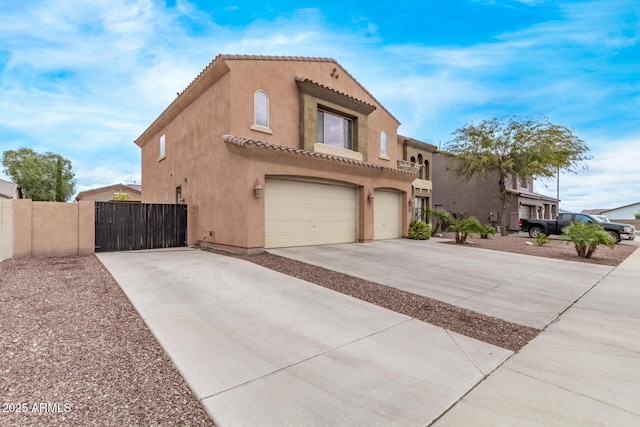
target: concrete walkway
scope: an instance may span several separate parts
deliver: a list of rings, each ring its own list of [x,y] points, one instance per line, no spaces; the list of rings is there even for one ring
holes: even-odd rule
[[[435,424],[440,427],[455,426],[640,426],[640,249],[636,251],[541,334],[478,386]]]
[[[344,295],[243,261],[206,252],[185,249],[97,254],[99,258],[117,281],[218,426],[385,425],[423,426],[431,423],[510,356],[510,352]]]
[[[464,248],[437,243],[437,239],[418,241],[395,239],[362,244],[346,244],[273,249],[268,252],[341,272],[424,296],[523,325],[542,329],[610,272],[613,267],[522,255],[476,248]]]

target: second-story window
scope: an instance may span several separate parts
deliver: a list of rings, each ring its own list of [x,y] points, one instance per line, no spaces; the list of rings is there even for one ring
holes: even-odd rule
[[[380,136],[380,155],[383,156],[388,156],[388,148],[387,135],[385,131],[381,131]]]
[[[328,145],[353,150],[353,120],[324,110],[318,109],[317,114],[317,141]]]
[[[166,141],[165,134],[164,134],[160,136],[159,141],[159,158],[161,159],[165,157],[166,153],[166,145],[165,147]]]
[[[269,100],[267,94],[261,90],[257,90],[254,94],[254,124],[265,128],[269,128]]]

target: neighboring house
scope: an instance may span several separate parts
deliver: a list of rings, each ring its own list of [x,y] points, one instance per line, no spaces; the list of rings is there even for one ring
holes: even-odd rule
[[[17,184],[7,181],[0,179],[0,199],[15,199],[19,198],[19,194]]]
[[[142,188],[141,185],[131,184],[116,184],[114,185],[106,186],[80,192],[76,197],[76,201],[111,201],[117,193],[122,192],[126,193],[132,201],[139,201],[141,198],[141,192]]]
[[[496,226],[500,224],[501,203],[499,198],[498,175],[491,175],[487,177],[477,177],[470,180],[458,177],[448,166],[454,160],[437,153],[433,157],[433,200],[434,208],[443,209],[457,215],[475,216],[483,224],[489,224]],[[508,213],[508,230],[517,231],[519,227],[519,219],[527,218],[544,219],[555,219],[558,213],[558,199],[539,194],[533,191],[533,180],[524,180],[519,177],[513,177],[506,182],[507,190],[510,194]]]
[[[599,209],[583,210],[582,213],[588,213],[598,215],[602,215],[607,216],[610,220],[614,221],[619,220],[633,220],[637,219],[635,214],[640,214],[640,202],[635,203],[611,209]]]
[[[431,173],[431,167],[433,159],[433,155],[437,150],[436,146],[414,139],[398,135],[399,142],[403,147],[403,159],[408,162],[408,166],[416,167],[418,171],[418,177],[412,182],[413,194],[413,205],[412,218],[415,219],[421,218],[425,208],[432,208],[431,198],[433,189]]]
[[[248,253],[259,252],[265,248],[367,241],[406,236],[408,223],[413,213],[412,184],[418,177],[418,167],[403,160],[403,151],[407,140],[396,135],[400,122],[334,59],[324,58],[218,55],[135,141],[142,150],[143,203],[187,203],[189,211],[189,243],[230,249]]]

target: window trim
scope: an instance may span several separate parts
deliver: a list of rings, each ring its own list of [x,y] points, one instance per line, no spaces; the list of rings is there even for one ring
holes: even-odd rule
[[[166,134],[162,134],[159,138],[159,155],[158,160],[162,160],[162,159],[166,158]]]
[[[355,123],[353,118],[343,114],[337,113],[319,105],[318,104],[316,116],[317,119],[316,124],[317,135],[316,136],[316,142],[322,144],[346,150],[355,151],[354,134]],[[325,143],[325,116],[327,115],[342,119],[343,124],[348,124],[346,127],[346,131],[343,130],[343,145],[341,146]],[[322,120],[319,118],[322,113]]]
[[[263,89],[259,89],[254,92],[253,102],[254,106],[254,113],[253,124],[249,129],[269,134],[273,134],[273,132],[270,128],[270,100],[268,95]],[[259,114],[260,108],[264,109],[265,116],[264,121],[259,119]]]
[[[388,153],[388,136],[385,130],[380,131],[380,153],[379,158],[386,160],[390,160]]]

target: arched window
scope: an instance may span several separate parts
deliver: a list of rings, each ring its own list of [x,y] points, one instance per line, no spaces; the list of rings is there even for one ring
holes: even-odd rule
[[[424,160],[424,179],[426,180],[430,180],[430,165],[428,160]]]
[[[415,163],[416,161],[415,155],[414,157],[413,155],[410,159],[411,163]]]
[[[385,131],[381,131],[380,136],[380,155],[383,156],[388,156],[388,146],[387,135]]]
[[[269,100],[267,94],[261,90],[257,90],[254,94],[254,124],[265,128],[269,128]]]

